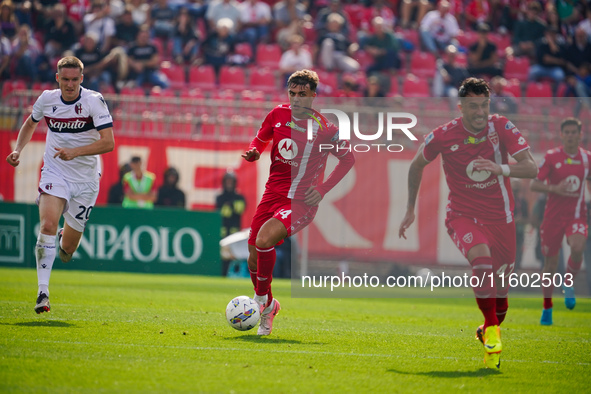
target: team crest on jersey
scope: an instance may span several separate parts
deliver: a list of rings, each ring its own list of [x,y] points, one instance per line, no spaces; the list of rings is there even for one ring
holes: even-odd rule
[[[493,145],[498,145],[499,141],[499,139],[498,134],[494,131],[488,135],[489,140],[490,140]]]
[[[464,242],[469,244],[472,243],[473,239],[473,235],[470,231],[469,233],[465,234],[463,238],[463,240]]]
[[[297,156],[298,152],[298,148],[297,144],[293,140],[289,138],[285,138],[280,141],[278,145],[278,150],[280,154],[283,158],[287,160],[291,160]]]
[[[82,104],[79,102],[78,102],[75,107],[75,111],[78,115],[82,113]]]

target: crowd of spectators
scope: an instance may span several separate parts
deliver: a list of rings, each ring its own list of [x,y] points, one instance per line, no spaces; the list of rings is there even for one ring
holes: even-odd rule
[[[454,96],[454,87],[466,76],[475,75],[490,79],[504,76],[506,61],[516,58],[528,60],[527,80],[550,82],[554,95],[588,97],[591,92],[591,0],[358,0],[303,0],[155,0],[148,2],[133,0],[28,1],[2,0],[0,4],[0,77],[2,81],[20,79],[29,83],[54,81],[55,65],[58,59],[67,54],[78,56],[85,65],[84,86],[97,90],[119,91],[125,86],[171,88],[171,82],[162,69],[163,62],[181,67],[188,79],[191,68],[211,65],[217,78],[223,66],[236,65],[251,69],[259,67],[259,47],[271,44],[281,49],[275,65],[271,65],[279,88],[288,74],[299,68],[309,67],[337,74],[340,94],[363,95],[369,87],[369,77],[390,81],[391,76],[413,73],[409,60],[412,54],[418,52],[429,54],[436,61],[427,77],[431,94],[438,96]],[[345,74],[363,74],[362,83],[348,84]]]

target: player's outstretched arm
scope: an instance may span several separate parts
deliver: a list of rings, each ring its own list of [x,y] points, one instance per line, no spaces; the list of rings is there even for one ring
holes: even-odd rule
[[[64,161],[68,161],[80,156],[88,156],[101,154],[111,152],[114,148],[114,141],[113,128],[109,127],[98,131],[101,138],[91,144],[85,146],[74,148],[68,148],[56,147],[54,157],[58,157]]]
[[[419,149],[410,166],[408,176],[408,195],[407,210],[399,228],[399,238],[406,238],[405,232],[415,220],[415,206],[418,193],[422,179],[423,170],[429,162],[425,159],[423,154],[424,144],[422,144]]]
[[[553,193],[562,196],[575,197],[579,195],[569,191],[570,187],[569,183],[564,179],[558,184],[548,184],[538,179],[533,179],[530,185],[530,190],[534,191],[548,194]]]
[[[500,165],[490,160],[480,157],[474,161],[474,169],[477,171],[488,171],[495,175],[500,175],[509,176],[515,178],[535,178],[538,173],[538,168],[528,148],[518,153],[513,156],[517,163],[509,165],[508,164]]]
[[[18,166],[20,162],[20,154],[29,141],[30,141],[38,123],[38,122],[33,121],[30,115],[23,124],[20,130],[17,138],[17,142],[13,152],[10,153],[6,159],[9,164],[14,167]]]

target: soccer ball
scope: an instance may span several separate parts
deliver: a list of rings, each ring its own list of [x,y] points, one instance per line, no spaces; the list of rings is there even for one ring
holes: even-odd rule
[[[256,301],[246,296],[238,296],[230,301],[226,308],[226,317],[229,325],[235,329],[242,331],[249,330],[256,326],[260,318],[260,314],[259,307]]]

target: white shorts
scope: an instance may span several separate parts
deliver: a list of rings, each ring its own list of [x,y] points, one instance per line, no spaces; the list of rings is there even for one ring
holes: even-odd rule
[[[75,183],[67,181],[50,169],[43,168],[39,185],[39,191],[40,195],[43,193],[64,199],[66,202],[63,213],[64,218],[68,225],[77,231],[83,232],[90,215],[91,211],[95,204],[99,193],[99,181],[83,183]],[[39,196],[35,202],[39,205]]]

